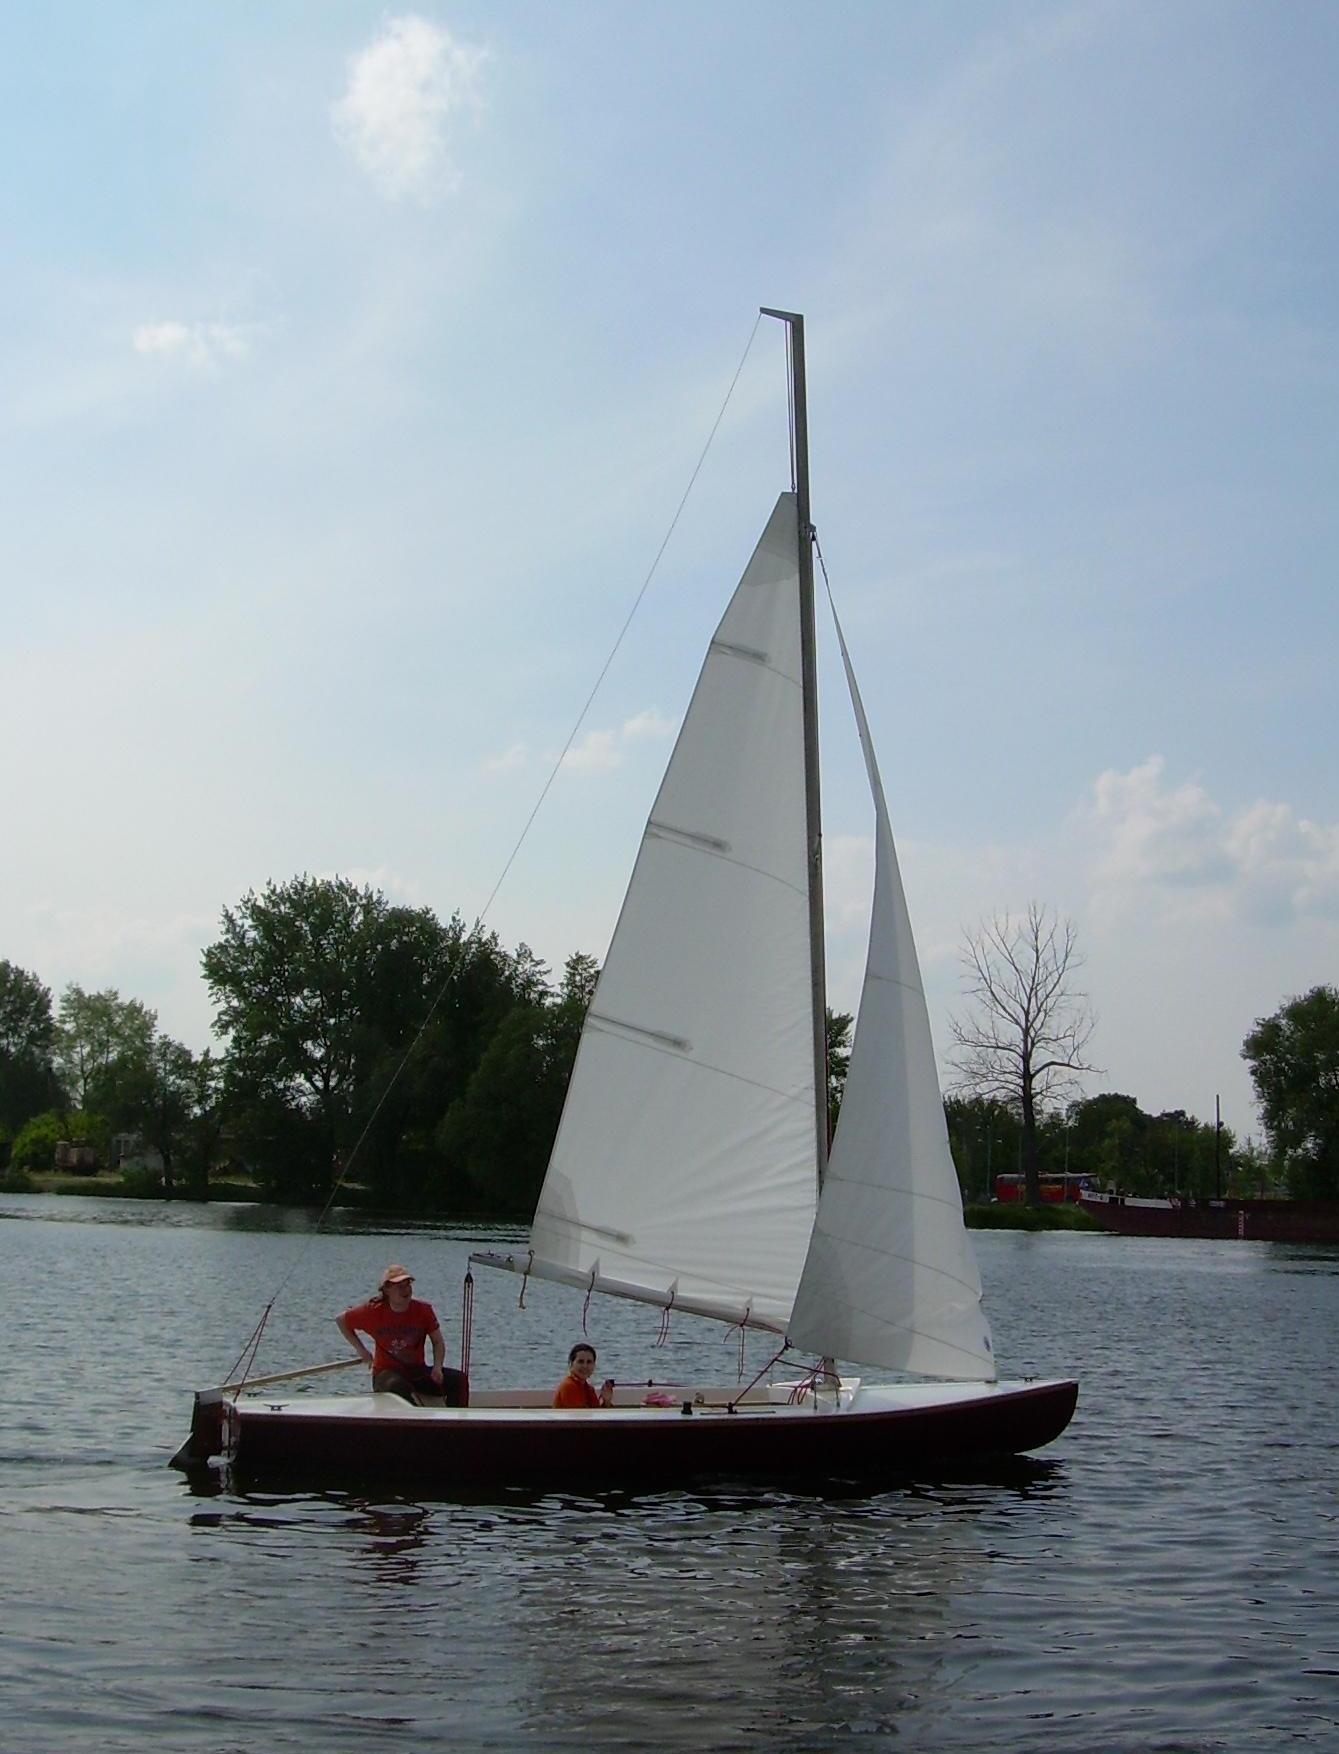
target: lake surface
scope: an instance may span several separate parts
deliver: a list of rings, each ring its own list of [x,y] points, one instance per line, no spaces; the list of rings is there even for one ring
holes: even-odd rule
[[[950,1482],[929,1478],[883,1493],[802,1494],[742,1486],[646,1494],[476,1493],[467,1498],[240,1490],[221,1475],[193,1484],[165,1466],[187,1429],[191,1389],[224,1378],[271,1298],[260,1370],[339,1357],[332,1315],[373,1287],[388,1260],[407,1262],[455,1346],[467,1252],[519,1237],[337,1216],[319,1236],[300,1215],[43,1196],[0,1196],[0,1280],[10,1329],[0,1451],[3,1744],[36,1750],[364,1751],[384,1748],[1035,1751],[1086,1754],[1339,1748],[1339,1249],[975,1232],[1003,1373],[1079,1375],[1080,1407],[1070,1431],[1017,1479]],[[477,1382],[556,1381],[582,1324],[580,1295],[531,1283],[522,1312],[510,1276],[479,1272],[472,1367]],[[737,1342],[685,1319],[656,1351],[657,1315],[608,1300],[589,1312],[603,1376],[736,1375]]]

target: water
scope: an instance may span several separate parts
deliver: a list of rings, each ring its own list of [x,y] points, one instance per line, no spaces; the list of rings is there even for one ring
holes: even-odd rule
[[[0,1573],[4,1586],[0,1743],[26,1750],[368,1750],[409,1745],[460,1749],[848,1749],[1226,1753],[1339,1745],[1339,1469],[1335,1444],[1339,1250],[1053,1234],[976,1233],[998,1348],[1009,1373],[1079,1374],[1080,1409],[1067,1435],[1016,1480],[920,1481],[886,1493],[793,1494],[742,1485],[640,1495],[496,1492],[449,1499],[191,1485],[164,1464],[185,1434],[191,1388],[224,1375],[277,1287],[260,1368],[338,1357],[332,1313],[373,1285],[387,1260],[407,1260],[454,1341],[468,1247],[510,1239],[348,1220],[331,1235],[256,1210],[0,1196],[0,1284],[10,1324],[0,1455]],[[519,1313],[514,1279],[479,1274],[473,1367],[478,1381],[555,1381],[582,1320],[579,1296],[533,1284]],[[685,1322],[657,1354],[653,1314],[604,1302],[589,1317],[604,1368],[629,1377],[700,1369],[731,1380],[739,1360],[715,1330]]]

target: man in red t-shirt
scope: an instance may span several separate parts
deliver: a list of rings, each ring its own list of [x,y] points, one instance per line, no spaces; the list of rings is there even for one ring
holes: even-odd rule
[[[383,1274],[377,1294],[363,1303],[351,1307],[335,1318],[340,1334],[371,1367],[373,1392],[393,1393],[421,1405],[421,1396],[442,1397],[447,1405],[462,1406],[468,1404],[468,1382],[463,1373],[444,1367],[445,1343],[432,1305],[412,1297],[413,1278],[402,1265],[392,1264]],[[433,1364],[427,1367],[424,1354],[425,1339],[432,1347]],[[370,1353],[359,1334],[367,1334],[375,1347]]]

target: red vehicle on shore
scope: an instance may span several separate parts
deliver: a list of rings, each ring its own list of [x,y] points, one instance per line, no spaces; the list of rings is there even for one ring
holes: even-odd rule
[[[1044,1174],[1039,1177],[1042,1203],[1080,1202],[1084,1197],[1096,1191],[1096,1184],[1092,1175]],[[1020,1174],[1001,1174],[995,1178],[994,1197],[997,1202],[1022,1202],[1026,1197],[1025,1177]]]

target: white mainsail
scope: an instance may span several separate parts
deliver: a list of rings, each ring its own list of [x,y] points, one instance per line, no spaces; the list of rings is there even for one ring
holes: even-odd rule
[[[712,641],[651,816],[585,1025],[562,1119],[534,1218],[528,1271],[693,1312],[786,1332],[816,1210],[815,1081],[812,1048],[796,499],[787,492],[780,499]]]
[[[877,761],[849,653],[839,625],[838,634],[875,808],[876,826],[875,890],[866,968],[848,1075],[811,1244],[788,1332],[791,1343],[826,1356],[937,1377],[992,1382],[996,1373],[989,1327],[981,1307],[982,1289],[951,1157],[926,1004]]]

